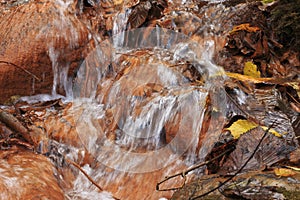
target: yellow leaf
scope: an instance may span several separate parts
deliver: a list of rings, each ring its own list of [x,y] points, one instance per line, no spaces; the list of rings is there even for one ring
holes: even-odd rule
[[[274,172],[276,175],[282,177],[280,176],[287,177],[292,176],[296,174],[293,170],[284,168],[277,168],[273,170],[275,171]]]
[[[238,139],[241,135],[259,126],[257,123],[246,120],[242,119],[244,120],[238,120],[233,123],[230,127],[225,129],[225,130],[229,130],[234,138],[234,139]],[[278,133],[276,130],[272,129],[272,128],[268,130],[268,127],[264,126],[261,126],[262,129],[266,131],[267,129],[268,131],[268,132],[278,137],[282,137],[282,134]]]
[[[229,130],[233,136],[235,138],[233,139],[238,139],[240,136],[241,135],[258,126],[256,123],[246,120],[238,120],[235,122],[228,128],[225,130]]]
[[[266,83],[277,84],[281,84],[286,82],[286,79],[278,78],[255,78],[248,76],[236,73],[226,72],[225,73],[228,77],[236,79],[240,81],[247,81],[255,83]]]
[[[244,68],[244,75],[250,76],[256,78],[260,78],[261,74],[259,70],[258,70],[256,65],[253,63],[249,61],[245,63]]]
[[[261,126],[264,131],[268,130],[268,132],[273,134],[274,135],[278,137],[282,137],[282,135],[275,130],[271,128],[270,130],[269,128],[265,126]]]

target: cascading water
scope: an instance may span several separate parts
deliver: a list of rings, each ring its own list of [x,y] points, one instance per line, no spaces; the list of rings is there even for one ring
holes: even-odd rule
[[[45,63],[53,70],[53,81],[52,94],[24,97],[20,100],[28,101],[31,105],[18,101],[15,106],[16,115],[22,115],[29,119],[25,126],[33,140],[33,145],[13,137],[17,147],[25,148],[23,154],[13,163],[9,162],[20,153],[12,148],[10,159],[3,150],[0,170],[3,172],[0,177],[7,191],[2,198],[11,198],[18,197],[26,193],[27,187],[23,187],[19,183],[36,188],[35,184],[48,187],[55,191],[56,199],[133,199],[158,199],[163,200],[171,198],[173,194],[168,188],[177,188],[206,173],[212,173],[213,168],[198,168],[187,175],[185,170],[214,156],[217,143],[227,142],[227,134],[221,134],[227,117],[232,117],[231,106],[251,106],[245,110],[250,112],[255,103],[248,104],[251,95],[241,89],[234,84],[226,82],[226,90],[231,89],[235,96],[237,105],[225,100],[230,94],[224,91],[225,74],[222,68],[214,64],[214,55],[223,58],[220,49],[224,49],[224,38],[232,30],[234,14],[230,13],[235,7],[222,5],[223,0],[199,1],[186,0],[130,1],[110,0],[106,1],[90,0],[52,0],[41,3],[38,8],[52,16],[36,29],[38,42],[46,40],[46,44],[37,55],[42,55],[41,65]],[[279,101],[274,96],[282,94],[271,87],[269,98],[265,97],[265,89],[256,88],[255,96],[262,101],[261,107],[266,105],[274,109]],[[238,169],[239,155],[236,150],[222,166],[230,169]],[[268,146],[268,162],[278,161],[278,154]],[[159,182],[165,177],[174,174],[182,174],[183,180],[174,179],[163,182]],[[31,176],[35,178],[44,173],[50,176],[51,181],[27,178]],[[277,124],[289,121],[284,113],[274,113],[282,119]],[[293,127],[284,125],[281,132],[289,132]],[[238,113],[243,110],[236,107],[235,117],[244,117]],[[193,197],[199,185],[189,191]],[[15,196],[11,192],[15,187],[20,188]],[[42,81],[49,74],[48,70],[42,74]],[[242,151],[240,144],[244,141],[239,139],[236,146]],[[162,183],[159,188],[167,190],[156,191],[158,182]],[[35,91],[36,82],[32,82],[32,91]],[[76,72],[73,78],[69,77],[70,72]],[[276,117],[267,116],[266,121],[271,120]],[[81,55],[72,55],[77,49]],[[26,163],[21,156],[28,157]],[[259,107],[258,113],[265,111]],[[17,185],[13,184],[18,176]],[[10,129],[6,135],[12,135]],[[27,163],[33,163],[29,169]],[[38,19],[33,14],[31,19]],[[296,136],[291,132],[292,139]],[[243,9],[244,4],[238,8]]]
[[[200,43],[178,32],[156,27],[125,31],[129,12],[118,14],[113,27],[113,37],[98,44],[85,60],[78,70],[73,90],[70,90],[70,81],[67,76],[68,65],[61,66],[57,58],[64,54],[51,43],[48,52],[51,60],[54,75],[52,95],[56,95],[58,86],[62,86],[66,93],[67,97],[74,97],[72,108],[65,112],[65,118],[74,117],[77,135],[80,139],[80,146],[95,159],[94,163],[87,164],[83,167],[92,178],[107,191],[122,199],[149,199],[170,198],[172,192],[155,192],[156,183],[166,176],[181,171],[190,165],[203,161],[218,138],[220,130],[216,129],[214,135],[206,136],[200,135],[208,100],[212,102],[214,109],[222,110],[222,93],[223,69],[211,63],[215,44],[213,40],[208,40]],[[104,192],[98,192],[83,175],[78,174],[71,189],[65,189],[67,199],[112,199],[111,194]],[[71,1],[57,1],[60,11],[61,20],[57,22],[58,30],[64,31],[67,27],[72,26],[72,22],[64,20],[64,15]],[[63,32],[63,38],[70,38],[70,45],[76,44],[76,35],[69,35]],[[73,157],[79,152],[69,151],[69,157]],[[172,187],[173,183],[167,183],[165,187]]]
[[[202,46],[191,40],[184,35],[173,31],[157,28],[138,29],[118,34],[100,44],[85,60],[79,71],[74,88],[74,96],[79,106],[74,106],[75,110],[79,108],[84,110],[77,121],[76,128],[79,136],[87,151],[91,153],[99,163],[99,167],[92,169],[91,173],[93,177],[117,196],[121,196],[121,199],[156,199],[163,196],[169,197],[170,193],[161,193],[155,192],[155,183],[171,172],[178,172],[177,166],[186,166],[203,160],[211,148],[213,143],[218,139],[218,131],[202,141],[200,135],[207,100],[210,92],[221,86],[223,70],[210,61],[213,49],[213,41],[209,41]],[[181,73],[181,67],[188,64],[193,65],[200,77],[198,86],[191,84],[189,79]],[[128,191],[128,187],[132,188],[139,184],[143,190],[153,191],[153,194],[140,192],[134,193]],[[152,180],[143,185],[142,179],[148,177],[152,175]],[[220,102],[216,102],[215,108],[221,109]],[[206,144],[203,148],[199,147],[199,143]],[[108,172],[107,168],[114,170]]]
[[[67,41],[69,47],[67,48],[73,49],[77,47],[79,38],[75,23],[71,19],[65,16],[70,13],[74,2],[73,0],[57,0],[54,4],[57,10],[57,15],[56,19],[52,22],[54,27],[50,27],[56,31],[56,35],[55,39],[51,34],[51,41],[48,45],[48,55],[52,64],[53,76],[53,80],[52,95],[55,96],[58,94],[58,90],[64,91],[66,97],[68,98],[72,97],[72,81],[70,77],[68,77],[69,66],[69,62],[59,62],[59,58],[60,59],[64,58],[65,53],[63,49],[56,44],[61,40]],[[48,26],[46,26],[39,31],[42,36],[45,32],[51,33]]]

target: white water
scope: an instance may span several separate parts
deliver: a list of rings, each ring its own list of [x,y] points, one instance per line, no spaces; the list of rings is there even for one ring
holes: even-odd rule
[[[111,191],[125,199],[124,194],[129,195],[127,190],[135,184],[141,184],[142,179],[159,170],[161,175],[154,176],[152,181],[157,182],[163,177],[180,171],[177,166],[186,167],[203,160],[213,146],[205,146],[197,151],[200,130],[201,130],[207,97],[210,90],[214,90],[214,87],[209,80],[215,76],[223,75],[222,69],[212,63],[211,59],[214,43],[210,40],[202,46],[188,40],[185,36],[161,29],[155,28],[149,37],[138,41],[127,41],[133,38],[141,38],[145,34],[144,30],[116,35],[111,41],[115,42],[105,41],[99,45],[96,50],[89,55],[77,73],[77,79],[73,89],[74,95],[81,102],[81,97],[88,97],[83,102],[76,105],[75,100],[73,109],[76,114],[76,109],[84,109],[75,127],[86,150],[93,155],[101,166],[95,168],[85,167],[92,177],[106,189]],[[66,191],[66,195],[72,199],[111,199],[111,194],[100,192],[85,178],[78,175],[71,190]],[[146,63],[129,72],[126,76],[116,79],[120,71],[126,69],[126,62],[120,60],[121,65],[117,63],[121,53],[130,53],[142,48],[152,48],[157,54],[150,58],[150,63]],[[188,80],[178,72],[163,64],[163,62],[176,63],[183,61],[193,63],[206,80],[205,86],[195,86],[189,85]],[[131,96],[135,89],[149,84],[161,84],[162,90],[151,94],[151,98],[147,99],[137,96]],[[105,112],[112,111],[114,122],[117,128],[113,131],[97,122],[105,119]],[[166,142],[164,132],[167,123],[172,127],[178,125],[177,132],[171,140]],[[162,198],[167,194],[155,192],[155,185],[151,183],[145,186],[145,191],[154,191],[150,199]],[[217,129],[215,135],[205,140],[203,144],[211,145],[218,136]],[[102,92],[96,89],[110,85],[110,89]],[[108,135],[111,130],[115,138],[113,142]],[[111,61],[115,67],[111,72],[108,66]],[[119,189],[108,189],[117,184]],[[129,177],[133,177],[126,183],[122,182]],[[114,170],[107,172],[106,167]],[[137,194],[144,198],[143,194]]]
[[[83,145],[103,166],[92,170],[92,174],[95,179],[101,182],[103,186],[109,188],[113,184],[120,182],[119,189],[115,194],[124,194],[124,190],[130,188],[132,183],[125,184],[121,181],[128,176],[132,176],[132,181],[139,181],[138,176],[143,176],[160,171],[162,177],[177,172],[176,166],[188,166],[203,161],[213,144],[218,138],[220,130],[215,130],[214,135],[206,136],[202,142],[204,146],[197,151],[206,103],[208,96],[208,92],[221,91],[223,69],[213,64],[211,60],[214,48],[214,41],[208,41],[201,47],[181,34],[158,28],[154,28],[147,38],[139,42],[138,38],[149,32],[146,28],[131,32],[117,35],[111,41],[105,41],[93,52],[88,56],[79,71],[74,89],[76,100],[74,106],[74,111],[79,108],[84,110],[81,115],[76,127]],[[179,72],[164,64],[166,61],[170,65],[183,61],[193,63],[205,80],[205,85],[194,86]],[[141,65],[130,65],[134,60],[122,60],[121,54],[132,54],[144,48],[151,49],[155,54],[150,53],[149,60]],[[143,91],[147,93],[147,85],[159,85],[160,90],[153,92],[146,97],[135,92],[140,88],[146,87]],[[177,126],[175,137],[166,141],[165,134],[171,134],[166,128],[168,123],[172,127]],[[114,128],[108,124],[104,126],[99,121],[105,121],[107,112],[111,113],[110,123],[115,124]],[[222,109],[222,99],[212,99],[215,109]],[[148,184],[153,188],[153,198],[164,197],[155,193],[155,185]],[[119,72],[128,68],[126,75],[119,76]],[[113,69],[108,69],[109,61],[112,62]],[[114,170],[106,173],[106,166]],[[139,61],[145,60],[141,55]],[[79,99],[87,97],[83,102]],[[158,182],[159,178],[152,178]],[[132,37],[137,39],[132,41]],[[114,139],[110,139],[112,134]]]
[[[79,35],[78,35],[80,27],[75,24],[81,22],[75,20],[75,15],[74,8],[75,0],[53,0],[53,15],[53,19],[50,19],[48,24],[41,28],[36,38],[38,40],[42,39],[48,42],[48,55],[52,64],[53,78],[52,95],[55,96],[63,91],[64,91],[66,97],[72,97],[72,81],[70,77],[68,77],[69,63],[65,61],[59,61],[61,60],[65,60],[65,50],[71,49],[75,49],[78,47]],[[69,44],[62,48],[60,44],[65,44]],[[74,14],[74,18],[67,17]]]
[[[75,126],[81,140],[82,146],[96,159],[97,167],[83,166],[84,170],[107,190],[114,191],[117,195],[128,194],[125,190],[130,190],[136,184],[143,184],[145,177],[149,180],[149,184],[145,186],[145,191],[154,191],[150,199],[164,198],[165,193],[156,193],[153,183],[157,182],[165,176],[179,171],[197,162],[203,161],[219,134],[217,129],[214,136],[206,136],[202,142],[203,146],[197,150],[199,142],[199,136],[203,121],[203,117],[209,92],[218,90],[222,83],[223,69],[213,64],[212,59],[215,44],[213,40],[209,40],[202,44],[193,41],[184,35],[170,30],[155,28],[149,33],[149,29],[140,29],[129,32],[124,32],[129,12],[118,14],[114,21],[113,31],[114,35],[110,40],[103,41],[88,56],[80,67],[73,88],[67,74],[69,67],[68,63],[63,65],[57,61],[64,53],[53,44],[49,44],[49,55],[54,73],[52,96],[57,97],[57,90],[60,86],[66,93],[67,99],[74,96],[73,105],[69,115],[80,115]],[[79,172],[72,188],[65,191],[67,199],[112,199],[111,193],[100,192]],[[76,46],[78,36],[74,34],[69,35],[64,29],[73,30],[72,22],[67,20],[65,14],[73,1],[56,0],[60,18],[55,23],[62,37],[69,40],[70,47]],[[205,84],[196,86],[189,83],[188,79],[168,65],[174,65],[184,62],[192,63],[205,80]],[[140,66],[132,65],[132,60],[122,60],[121,54],[132,54],[146,48],[152,55]],[[148,98],[134,94],[135,90],[155,83],[160,89],[151,93]],[[105,121],[107,112],[112,112],[111,123],[115,123],[115,127],[105,126],[99,122]],[[37,99],[47,100],[52,98],[48,96],[43,95],[29,98],[26,100],[33,102]],[[126,70],[128,66],[134,67],[120,77],[118,77],[122,70]],[[212,100],[216,109],[220,109],[220,101]],[[166,130],[168,126],[177,130],[173,136],[170,130]],[[157,172],[161,173],[151,180],[151,174]],[[166,141],[166,134],[170,134],[171,139]],[[111,189],[112,185],[117,185],[118,189]],[[124,183],[123,179],[129,181]]]
[[[97,191],[99,190],[94,188],[96,187],[91,187],[90,183],[86,180],[87,178],[81,173],[79,173],[76,179],[73,184],[74,184],[72,190],[66,193],[66,199],[75,200],[90,200],[91,198],[93,199],[110,200],[114,200],[111,193],[105,191],[101,192]],[[87,165],[86,165],[81,168],[88,174],[91,176],[94,170]]]

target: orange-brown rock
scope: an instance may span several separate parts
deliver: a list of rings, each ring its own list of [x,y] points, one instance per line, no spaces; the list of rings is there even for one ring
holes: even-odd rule
[[[57,65],[59,72],[63,68],[69,66],[69,74],[74,71],[78,64],[83,58],[83,52],[85,47],[88,43],[88,31],[86,27],[77,17],[75,11],[75,5],[70,5],[63,1],[41,0],[35,0],[15,6],[4,5],[0,4],[0,89],[1,91],[0,102],[3,102],[13,95],[30,95],[44,93],[51,93],[53,81],[53,66]],[[62,87],[58,85],[58,91],[64,93]]]
[[[0,179],[0,199],[18,199],[22,200],[33,199],[64,199],[64,194],[62,190],[59,186],[56,178],[54,175],[54,168],[50,161],[46,157],[30,152],[22,150],[10,150],[6,151],[0,151],[0,168],[1,172]]]

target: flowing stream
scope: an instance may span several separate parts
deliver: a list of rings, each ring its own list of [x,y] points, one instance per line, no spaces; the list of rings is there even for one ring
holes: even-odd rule
[[[46,41],[41,53],[43,62],[53,71],[53,82],[50,94],[23,97],[16,103],[15,110],[26,119],[27,127],[34,140],[35,151],[28,151],[31,146],[16,139],[17,147],[24,145],[28,148],[21,153],[12,148],[1,152],[0,177],[3,183],[0,187],[0,199],[22,198],[23,193],[29,194],[27,184],[32,188],[38,188],[32,196],[39,194],[38,186],[52,195],[54,199],[82,199],[163,200],[172,198],[174,191],[167,188],[177,188],[200,177],[209,171],[205,166],[196,169],[183,178],[177,177],[161,184],[159,189],[167,189],[163,191],[157,191],[157,184],[168,176],[180,173],[214,156],[211,151],[217,142],[227,141],[227,134],[221,134],[227,119],[236,117],[240,118],[257,115],[264,125],[275,126],[283,138],[272,135],[272,139],[266,140],[267,147],[252,161],[256,167],[268,167],[264,160],[272,164],[289,155],[294,147],[291,141],[296,137],[286,113],[279,111],[274,111],[279,101],[280,90],[270,88],[266,99],[266,89],[255,88],[255,96],[242,90],[232,82],[226,82],[227,90],[232,89],[232,95],[225,92],[224,86],[227,78],[222,67],[215,64],[214,60],[222,58],[225,41],[240,15],[235,15],[246,8],[246,4],[224,5],[225,0],[167,0],[167,8],[162,0],[152,1],[108,0],[67,0],[25,1],[20,0],[20,5],[39,5],[35,11],[52,15],[35,30],[37,41]],[[228,171],[233,172],[243,166],[243,162],[255,147],[245,137],[257,138],[244,134],[236,145],[242,153],[237,151],[223,163],[222,168],[228,164]],[[97,188],[80,170],[80,166],[102,189]],[[39,84],[33,78],[32,91],[36,92],[35,86]],[[44,79],[48,72],[43,72],[39,75]],[[250,130],[264,132],[258,127]],[[41,173],[49,175],[39,179]],[[29,105],[21,101],[26,101],[34,105]],[[248,142],[243,148],[243,140]],[[17,188],[16,194],[10,193]],[[143,28],[130,29],[135,26]],[[21,160],[26,156],[27,162]],[[277,123],[272,122],[278,118]]]
[[[199,140],[207,100],[210,93],[218,89],[222,83],[223,70],[209,61],[214,41],[208,41],[202,48],[184,35],[169,30],[158,28],[152,29],[139,29],[115,35],[114,37],[101,43],[95,51],[91,52],[79,70],[74,87],[74,103],[73,112],[77,113],[77,109],[81,110],[81,115],[77,121],[76,128],[82,143],[88,152],[92,154],[101,165],[98,169],[89,169],[93,177],[109,188],[117,187],[114,191],[115,195],[127,199],[142,199],[146,198],[155,199],[162,197],[169,197],[170,193],[155,191],[155,184],[162,178],[183,168],[203,160],[211,148],[212,142],[218,138],[218,132],[202,141]],[[185,65],[191,62],[203,80],[201,83],[194,85],[180,72],[180,68],[174,69],[169,66]],[[128,187],[138,187],[137,192],[128,191]],[[221,103],[216,101],[215,106],[219,108]],[[202,149],[198,147],[200,143],[204,144]],[[108,172],[106,168],[114,169]],[[80,181],[75,184],[85,184]],[[153,191],[150,194],[144,191]],[[147,39],[143,38],[147,34]]]
[[[211,34],[201,42],[193,40],[185,34],[172,30],[157,27],[143,28],[127,31],[125,25],[129,12],[118,14],[114,21],[112,37],[101,42],[91,51],[79,68],[73,86],[67,76],[68,66],[61,66],[56,61],[61,52],[49,44],[49,56],[52,62],[54,77],[52,95],[56,96],[59,84],[65,89],[67,101],[72,101],[72,107],[65,112],[64,118],[73,118],[80,144],[67,154],[70,159],[77,160],[78,149],[83,149],[94,158],[93,164],[86,164],[83,168],[106,192],[99,192],[81,173],[77,174],[72,188],[66,189],[66,198],[73,199],[112,199],[112,195],[121,199],[156,199],[171,198],[172,192],[158,192],[155,188],[157,183],[168,175],[179,172],[196,163],[203,161],[218,138],[221,130],[216,127],[207,127],[215,130],[213,135],[200,135],[203,123],[207,120],[203,116],[207,108],[207,102],[210,101],[216,110],[222,110],[224,105],[224,99],[222,87],[224,73],[222,68],[213,64],[212,58],[216,45]],[[71,26],[71,22],[64,20],[64,15],[70,2],[57,0],[61,12],[61,21],[57,22],[63,32],[64,26]],[[70,34],[63,37],[74,37],[69,40],[76,43],[76,34]],[[174,187],[174,181],[164,185],[164,187]],[[207,29],[216,28],[210,23]],[[195,172],[201,173],[204,168]],[[206,32],[203,26],[201,31]]]

